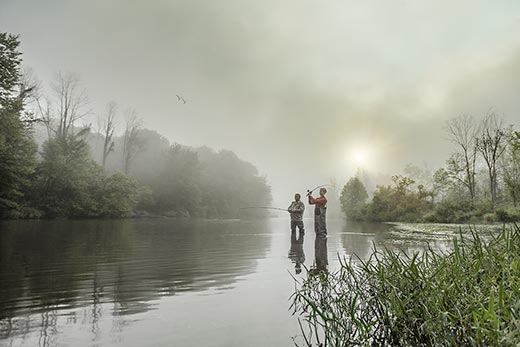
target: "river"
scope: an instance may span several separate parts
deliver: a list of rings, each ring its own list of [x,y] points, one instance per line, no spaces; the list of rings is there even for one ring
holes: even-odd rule
[[[272,218],[261,220],[200,220],[158,219],[62,221],[0,221],[0,346],[293,346],[293,337],[297,342],[301,338],[296,318],[291,313],[289,299],[295,288],[295,278],[301,280],[314,262],[314,233],[311,219],[305,219],[306,233],[302,239],[291,240],[288,220],[284,218]],[[355,255],[366,259],[371,253],[374,245],[416,250],[424,246],[414,238],[386,224],[361,224],[332,219],[328,221],[327,255],[330,271],[339,267],[338,257]],[[448,240],[436,234],[422,239],[442,247]],[[301,273],[296,274],[299,261],[303,263]]]

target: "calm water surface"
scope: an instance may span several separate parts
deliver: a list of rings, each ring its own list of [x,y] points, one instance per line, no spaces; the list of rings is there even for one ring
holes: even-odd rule
[[[310,268],[315,261],[314,236],[311,219],[304,220],[307,231],[303,238],[291,240],[288,220],[280,218],[251,221],[211,221],[163,219],[104,221],[16,221],[0,223],[0,346],[293,346],[293,338],[300,339],[297,322],[289,310],[290,298],[295,286],[292,274],[302,278],[307,272],[295,273],[299,263]],[[356,254],[364,259],[371,254],[373,245],[420,250],[421,243],[383,224],[348,224],[341,220],[329,220],[326,253],[331,271],[338,268],[338,257]],[[433,236],[429,242],[442,247],[446,240]]]

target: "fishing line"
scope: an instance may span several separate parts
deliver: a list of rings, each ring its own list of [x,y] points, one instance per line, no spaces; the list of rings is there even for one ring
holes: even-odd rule
[[[256,206],[253,206],[249,207],[243,207],[239,209],[264,209],[279,210],[287,212],[287,209],[272,207]]]

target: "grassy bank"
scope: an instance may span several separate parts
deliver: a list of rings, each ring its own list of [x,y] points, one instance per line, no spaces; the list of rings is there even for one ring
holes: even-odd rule
[[[300,317],[303,336],[294,340],[298,345],[355,346],[498,346],[516,346],[520,341],[520,229],[518,225],[511,225],[483,240],[475,230],[468,237],[460,235],[453,240],[453,246],[448,253],[442,254],[432,249],[412,255],[377,249],[369,260],[363,261],[355,259],[343,260],[340,269],[334,273],[311,276],[298,286],[292,297],[292,308]]]

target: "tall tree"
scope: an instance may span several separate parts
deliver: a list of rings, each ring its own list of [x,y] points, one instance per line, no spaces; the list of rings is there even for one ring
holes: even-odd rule
[[[103,137],[102,168],[105,168],[107,159],[109,155],[114,149],[114,143],[113,139],[115,128],[115,118],[117,111],[117,104],[113,101],[108,103],[106,108],[106,112],[102,121],[101,120],[100,132]]]
[[[492,207],[494,210],[497,198],[497,165],[498,161],[503,154],[506,148],[506,143],[508,132],[506,128],[504,127],[502,118],[493,112],[489,112],[484,118],[481,123],[478,135],[476,141],[476,148],[483,158],[487,167],[489,180],[490,198]]]
[[[87,116],[90,112],[88,109],[88,99],[85,90],[81,86],[79,78],[71,73],[66,73],[58,72],[52,85],[52,97],[43,100],[39,97],[37,101],[41,119],[46,124],[49,136],[66,137],[74,132],[74,128],[77,122]]]
[[[368,195],[364,185],[358,177],[353,177],[346,183],[341,193],[340,200],[343,211],[348,219],[358,220],[363,218],[363,210],[365,206]]]
[[[21,54],[18,49],[19,41],[17,36],[6,33],[0,33],[0,183],[0,217],[23,217],[25,205],[24,192],[29,184],[29,179],[36,164],[35,160],[36,146],[33,140],[28,127],[21,119],[24,114],[25,102],[32,89],[23,82],[20,70]]]
[[[520,199],[520,132],[512,132],[508,142],[507,150],[504,154],[504,159],[502,162],[502,167],[504,178],[504,182],[507,190],[512,198],[513,204],[516,208]]]
[[[130,109],[126,112],[125,120],[126,124],[123,141],[123,169],[125,174],[129,173],[133,158],[142,148],[143,144],[139,135],[139,131],[141,127],[141,120],[137,116],[136,110]]]
[[[456,178],[466,186],[470,195],[472,202],[475,198],[476,192],[476,184],[475,177],[477,153],[477,147],[476,138],[478,130],[477,124],[472,116],[465,114],[458,117],[450,119],[446,123],[445,129],[448,139],[459,147],[459,152],[453,157],[456,162],[458,168],[460,168],[459,172],[463,172],[464,176],[462,179]]]

